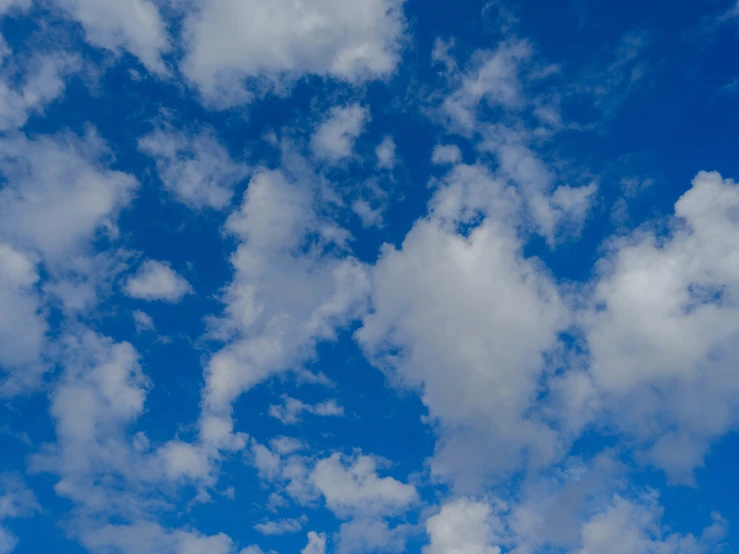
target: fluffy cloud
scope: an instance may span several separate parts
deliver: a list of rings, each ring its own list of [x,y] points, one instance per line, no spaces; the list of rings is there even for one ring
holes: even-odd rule
[[[532,412],[545,369],[543,354],[556,346],[558,333],[566,327],[569,318],[556,286],[535,259],[525,259],[510,214],[513,206],[511,191],[479,167],[460,166],[434,195],[431,214],[416,223],[398,250],[387,245],[373,270],[373,312],[364,318],[364,325],[357,333],[358,340],[379,365],[392,370],[400,383],[417,388],[432,418],[439,422],[442,433],[433,467],[436,472],[472,482],[488,470],[502,471],[520,467],[524,449],[537,462],[549,461],[556,451],[556,434]],[[491,213],[465,235],[457,232],[460,227],[474,223],[483,215]]]
[[[293,0],[282,0],[266,3],[255,0],[199,0],[185,22],[185,42],[187,53],[182,65],[183,72],[198,88],[206,100],[223,107],[250,100],[252,93],[245,85],[246,81],[260,80],[264,83],[277,84],[296,79],[308,74],[329,77],[351,82],[387,76],[394,70],[398,61],[404,22],[401,0],[362,0],[351,5],[339,0],[321,0],[307,4]]]
[[[148,260],[142,264],[138,271],[126,281],[124,290],[130,297],[146,300],[161,300],[169,302],[179,302],[184,296],[193,292],[192,288],[186,280],[171,268],[169,264],[153,260]]]
[[[3,314],[0,318],[0,367],[11,372],[9,378],[3,381],[0,390],[5,394],[17,392],[36,380],[45,367],[41,359],[47,327],[46,320],[42,312],[41,299],[35,287],[39,279],[35,260],[7,244],[0,243],[0,303],[3,307]]]
[[[568,546],[548,541],[539,534],[542,521],[530,521],[532,506],[518,505],[509,509],[504,503],[461,498],[445,503],[439,513],[428,518],[425,524],[430,543],[423,549],[424,554],[500,554],[503,550],[520,554],[532,554],[543,551],[566,551],[578,554],[642,554],[705,554],[715,551],[726,532],[726,522],[717,514],[712,515],[712,524],[704,529],[700,535],[672,533],[661,522],[662,510],[653,495],[646,494],[629,500],[618,495],[608,498],[587,517],[578,523],[574,543]],[[526,526],[529,521],[534,525]]]
[[[76,56],[62,53],[46,54],[35,54],[28,59],[11,52],[4,40],[0,35],[0,130],[5,131],[22,127],[31,115],[43,113],[44,108],[63,94],[66,86],[65,78],[79,70],[81,63]],[[20,78],[21,66],[23,72]]]
[[[269,414],[287,425],[294,425],[301,421],[302,414],[307,413],[323,417],[330,416],[342,416],[345,410],[334,400],[329,400],[313,405],[307,404],[297,399],[287,396],[283,396],[283,405],[271,405],[269,409]]]
[[[289,518],[275,521],[265,521],[254,526],[254,529],[265,535],[280,535],[288,533],[293,533],[301,530],[303,525],[307,518]]]
[[[396,160],[396,147],[394,139],[390,136],[386,136],[383,140],[375,149],[375,153],[378,160],[378,166],[387,169],[391,169],[395,166]]]
[[[139,140],[139,149],[155,159],[158,175],[167,190],[172,192],[179,201],[194,209],[210,208],[225,209],[231,201],[234,186],[245,178],[247,169],[244,165],[234,162],[228,152],[217,140],[212,131],[205,131],[193,136],[184,132],[163,128],[155,131]]]
[[[168,71],[162,59],[162,54],[170,49],[170,41],[165,24],[156,3],[149,0],[63,0],[58,4],[72,18],[80,23],[84,29],[87,41],[92,45],[109,50],[116,54],[127,52],[138,58],[149,71],[163,76]]]
[[[137,332],[141,332],[149,330],[153,330],[155,327],[153,320],[150,315],[140,310],[135,310],[132,315],[133,317]]]
[[[426,529],[431,543],[423,549],[424,554],[500,554],[501,549],[491,544],[495,537],[497,522],[488,504],[465,499],[460,499],[443,506],[439,513],[429,518],[426,522]]]
[[[732,180],[723,180],[719,174],[702,172],[697,175],[691,188],[675,205],[675,221],[667,236],[647,227],[613,243],[610,255],[601,262],[601,274],[596,286],[592,309],[583,320],[592,360],[590,370],[595,389],[601,395],[609,422],[635,436],[650,448],[649,459],[677,480],[690,481],[692,470],[700,464],[711,440],[723,434],[735,425],[739,403],[739,383],[732,370],[739,358],[739,310],[739,249],[734,238],[739,230],[739,188]],[[620,408],[626,403],[632,408],[625,412]]]
[[[311,480],[315,487],[325,498],[326,506],[339,516],[344,517],[353,514],[361,514],[362,516],[395,514],[402,511],[419,498],[413,485],[403,483],[391,477],[378,477],[375,459],[367,456],[359,456],[353,459],[347,459],[338,454],[334,454],[328,458],[318,461],[311,475]]]
[[[68,133],[31,139],[16,134],[0,140],[0,172],[9,182],[0,192],[0,234],[13,239],[23,246],[40,252],[48,263],[56,264],[85,247],[92,235],[99,230],[115,231],[115,219],[119,211],[128,204],[139,183],[133,176],[104,167],[110,156],[106,145],[93,130],[81,138]]]
[[[41,509],[35,496],[16,475],[4,474],[0,476],[0,554],[8,554],[13,551],[19,541],[11,532],[2,526],[6,519],[29,517]]]
[[[337,329],[357,317],[364,305],[369,286],[364,268],[354,258],[339,255],[346,236],[345,232],[320,218],[314,207],[318,189],[311,174],[260,170],[251,179],[241,207],[229,217],[226,228],[240,240],[232,259],[236,275],[225,294],[226,314],[215,326],[215,332],[231,340],[225,348],[215,354],[208,364],[204,394],[204,411],[220,418],[229,416],[232,402],[244,391],[272,375],[296,366],[309,355],[318,341],[334,338]]]
[[[95,288],[115,266],[114,257],[89,254],[90,242],[101,230],[114,237],[117,215],[129,202],[138,184],[133,176],[106,168],[109,155],[105,143],[91,130],[82,138],[69,134],[52,135],[32,140],[16,133],[0,139],[0,172],[6,180],[0,194],[0,256],[2,263],[0,274],[0,297],[5,308],[0,316],[0,341],[3,345],[0,364],[9,375],[2,385],[4,394],[13,394],[32,387],[46,368],[42,355],[46,345],[46,297],[58,298],[68,310],[88,304],[95,295]],[[45,283],[40,280],[41,270],[47,274]]]
[[[308,544],[301,550],[301,554],[325,554],[326,550],[326,536],[322,533],[317,533],[312,531],[308,533]]]
[[[164,554],[234,554],[235,550],[233,542],[229,537],[223,534],[208,536],[192,531],[177,530],[173,531],[167,530],[156,524],[147,522],[130,525],[108,525],[92,530],[85,535],[82,542],[92,553],[104,553],[114,551],[123,554],[136,554],[154,552]]]
[[[355,104],[349,106],[332,108],[327,117],[320,125],[311,138],[311,147],[315,157],[320,160],[331,163],[335,163],[352,155],[355,140],[360,135],[370,116],[367,108]],[[389,154],[385,151],[386,162],[389,162]]]

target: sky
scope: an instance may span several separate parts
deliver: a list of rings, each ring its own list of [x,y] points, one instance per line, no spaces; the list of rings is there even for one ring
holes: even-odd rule
[[[739,425],[739,128],[739,4],[732,1],[489,0],[0,0],[0,554],[699,554],[737,552]]]

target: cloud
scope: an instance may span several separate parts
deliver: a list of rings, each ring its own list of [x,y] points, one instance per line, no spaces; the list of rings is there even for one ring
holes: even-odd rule
[[[81,62],[77,56],[60,52],[52,54],[43,54],[37,53],[29,57],[12,52],[0,35],[0,99],[0,130],[6,131],[24,126],[31,115],[43,113],[45,107],[63,95],[66,87],[65,79],[80,70]]]
[[[312,531],[308,533],[308,544],[301,550],[301,554],[325,554],[326,550],[326,536],[322,533],[317,533]]]
[[[16,393],[34,383],[46,368],[42,358],[48,326],[42,310],[41,298],[36,288],[39,278],[36,260],[7,244],[0,242],[0,304],[4,307],[0,316],[0,367],[10,373],[0,386],[0,391],[5,395]]]
[[[359,136],[370,117],[368,108],[355,104],[343,107],[333,107],[326,118],[315,131],[311,138],[311,148],[315,157],[320,160],[330,163],[335,163],[352,155],[355,140]]]
[[[423,554],[500,554],[502,549],[491,544],[494,539],[497,523],[489,505],[483,503],[465,499],[460,499],[443,506],[439,513],[429,518],[426,522],[426,529],[430,539],[430,544],[423,549]]]
[[[733,238],[738,231],[739,186],[715,173],[701,172],[694,178],[692,188],[675,203],[675,220],[668,235],[660,235],[647,226],[612,244],[609,255],[600,264],[601,272],[596,284],[592,308],[583,321],[591,357],[590,373],[596,390],[600,393],[609,422],[637,438],[650,448],[649,459],[679,481],[691,482],[693,469],[700,465],[709,443],[735,425],[739,386],[730,369],[738,358],[739,316],[737,301],[739,297],[739,251]],[[624,412],[621,408],[626,402],[634,408]]]
[[[307,518],[303,517],[301,518],[290,518],[274,521],[266,521],[255,525],[254,529],[260,533],[266,535],[282,535],[288,533],[294,533],[301,530]]]
[[[143,522],[132,525],[107,525],[92,530],[84,536],[82,541],[85,547],[94,553],[102,553],[114,551],[123,554],[139,554],[143,552],[155,552],[163,554],[234,554],[234,545],[232,540],[224,534],[206,536],[194,531],[166,530],[157,524],[148,522]]]
[[[398,63],[403,31],[405,27],[401,0],[362,0],[350,6],[341,0],[319,0],[308,5],[294,0],[281,0],[264,4],[257,0],[199,0],[186,18],[184,37],[186,53],[181,70],[198,89],[207,102],[223,107],[251,100],[253,88],[244,84],[249,81],[261,81],[266,86],[285,86],[305,75],[314,75],[357,83],[391,74]]]
[[[26,10],[31,7],[32,0],[0,0],[0,14],[4,14],[12,10]]]
[[[125,51],[138,58],[149,71],[161,76],[165,75],[169,72],[161,56],[172,48],[165,23],[156,4],[149,0],[62,0],[59,5],[69,16],[81,24],[85,32],[86,39],[91,45],[108,50],[118,55]]]
[[[19,245],[39,252],[47,263],[58,264],[85,247],[89,239],[99,230],[107,230],[114,233],[117,214],[129,203],[139,182],[131,175],[104,167],[110,156],[106,145],[92,129],[83,138],[67,133],[31,139],[15,134],[0,140],[0,172],[9,182],[0,192],[0,234],[16,241]]]
[[[395,166],[396,160],[396,147],[394,139],[390,136],[386,136],[376,148],[375,153],[378,160],[378,166],[385,169],[391,169]]]
[[[556,286],[537,261],[523,256],[521,243],[514,230],[516,204],[508,188],[477,166],[459,166],[435,192],[429,215],[416,222],[399,249],[386,245],[372,272],[372,309],[355,335],[367,354],[379,367],[391,371],[396,383],[416,389],[441,434],[432,468],[438,475],[452,478],[460,485],[476,486],[483,475],[522,467],[525,450],[533,463],[548,463],[557,452],[557,435],[535,412],[538,389],[545,372],[544,353],[557,346],[559,333],[567,327],[569,315]],[[469,225],[466,235],[456,231]]]
[[[440,165],[447,164],[459,164],[462,160],[461,150],[455,145],[435,145],[432,155],[432,163]]]
[[[0,274],[0,295],[6,308],[0,318],[0,342],[3,346],[0,362],[8,376],[2,385],[2,394],[16,394],[34,388],[48,365],[43,356],[47,346],[47,316],[49,299],[61,301],[65,311],[71,313],[92,304],[96,297],[96,288],[118,270],[120,262],[115,255],[90,253],[90,241],[100,233],[115,238],[117,214],[127,206],[138,184],[135,178],[125,173],[108,169],[109,153],[105,144],[94,131],[89,130],[83,138],[67,133],[31,139],[17,133],[6,135],[0,142],[0,172],[6,181],[0,193],[0,254],[4,266]]]
[[[375,518],[359,518],[342,523],[334,539],[336,554],[347,554],[377,552],[388,553],[405,551],[407,535],[411,532],[408,525],[399,525],[392,527],[385,521]]]
[[[328,458],[318,461],[311,475],[311,480],[315,487],[325,498],[326,506],[340,517],[356,514],[364,516],[377,515],[391,515],[402,511],[418,499],[418,494],[412,485],[402,483],[391,477],[378,477],[375,459],[367,456],[360,456],[353,458],[346,458],[339,454],[334,454]]]
[[[639,554],[643,553],[676,554],[705,554],[715,551],[726,532],[726,522],[717,514],[712,515],[713,523],[704,529],[699,536],[671,532],[661,521],[662,511],[654,495],[646,494],[629,500],[614,494],[578,524],[575,541],[566,551],[578,554]],[[503,551],[529,553],[544,551],[562,551],[562,545],[542,539],[537,528],[541,521],[531,520],[530,508],[521,504],[510,508],[504,503],[463,497],[446,502],[438,513],[426,519],[426,528],[430,544],[423,549],[423,554],[499,554]]]
[[[247,176],[247,167],[233,161],[229,153],[217,140],[212,130],[204,131],[196,135],[190,135],[185,132],[164,128],[155,131],[139,140],[139,149],[155,159],[158,175],[167,190],[173,193],[177,200],[194,209],[199,210],[204,208],[223,209],[230,204],[234,187]]]
[[[34,494],[17,475],[6,473],[0,475],[0,554],[8,554],[14,550],[19,541],[10,531],[1,525],[8,519],[30,517],[42,509]]]
[[[212,357],[205,370],[204,411],[220,417],[230,417],[231,403],[243,392],[271,376],[298,366],[309,356],[318,341],[332,339],[339,328],[356,318],[364,307],[369,286],[364,267],[342,251],[345,232],[319,216],[315,209],[317,186],[311,173],[257,170],[251,178],[240,209],[227,219],[226,229],[238,239],[238,246],[231,258],[235,274],[224,295],[225,309],[224,317],[214,322],[214,332],[230,342]]]
[[[132,315],[133,317],[137,332],[141,332],[146,331],[153,330],[155,327],[153,320],[150,315],[140,310],[135,310]]]
[[[330,416],[344,416],[344,409],[333,399],[313,405],[307,404],[297,399],[282,395],[283,405],[271,405],[269,409],[269,415],[279,420],[284,424],[289,425],[293,425],[301,422],[302,414],[307,413],[323,417]]]
[[[125,293],[134,298],[151,301],[158,300],[174,303],[181,301],[183,297],[193,292],[192,288],[186,280],[171,268],[168,263],[152,260],[148,260],[142,264],[138,271],[126,281],[124,288]]]

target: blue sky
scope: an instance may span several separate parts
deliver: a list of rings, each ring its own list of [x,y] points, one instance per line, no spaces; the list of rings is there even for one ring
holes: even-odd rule
[[[739,188],[736,179],[739,5],[727,0],[682,2],[354,0],[0,0],[0,553],[119,554],[702,554],[737,550],[739,439]]]

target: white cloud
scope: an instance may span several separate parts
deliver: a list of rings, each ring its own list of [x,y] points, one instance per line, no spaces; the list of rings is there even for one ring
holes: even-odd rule
[[[234,550],[233,540],[224,534],[206,536],[194,531],[174,530],[167,530],[155,523],[149,522],[141,522],[130,525],[115,525],[109,524],[91,530],[85,534],[82,540],[83,545],[94,553],[105,553],[113,551],[122,554],[137,554],[153,552],[164,554],[232,554]]]
[[[181,202],[194,209],[212,208],[221,210],[229,206],[233,193],[233,188],[246,177],[247,169],[245,165],[234,162],[228,152],[216,139],[213,131],[205,131],[195,136],[165,128],[157,130],[139,140],[139,149],[155,159],[158,175],[165,187]]]
[[[311,481],[316,488],[325,498],[326,506],[340,517],[346,517],[353,514],[359,514],[365,517],[375,515],[379,516],[397,514],[419,499],[416,490],[412,485],[403,483],[391,477],[379,477],[374,458],[367,456],[358,456],[354,458],[346,458],[338,453],[317,462],[311,474]]]
[[[63,94],[66,86],[65,79],[80,68],[80,61],[76,56],[60,53],[42,55],[37,54],[26,60],[11,51],[0,36],[0,57],[4,58],[0,72],[0,129],[5,131],[22,127],[31,115],[42,113],[45,107]],[[20,80],[16,74],[19,70],[18,65],[23,66],[23,76]]]
[[[379,167],[387,169],[391,169],[395,166],[396,160],[396,145],[394,139],[390,136],[386,136],[380,144],[376,147],[375,152],[378,162]]]
[[[294,533],[300,531],[307,518],[303,517],[301,518],[290,518],[278,520],[270,520],[254,525],[254,529],[260,533],[266,535],[282,535],[288,533]]]
[[[716,552],[716,541],[721,539],[725,533],[725,522],[718,516],[714,514],[714,524],[705,529],[701,537],[665,532],[659,521],[662,510],[648,499],[640,505],[617,496],[609,507],[586,522],[581,529],[581,547],[576,554],[640,554],[644,553],[675,554],[696,554]]]
[[[10,374],[2,386],[4,394],[14,394],[34,386],[47,366],[41,358],[46,345],[46,306],[41,299],[60,299],[66,312],[72,312],[90,304],[96,298],[96,289],[120,264],[115,255],[92,255],[89,251],[90,241],[98,232],[105,231],[112,237],[116,234],[115,223],[119,211],[128,204],[138,183],[131,175],[106,169],[107,147],[92,130],[83,139],[66,133],[30,140],[19,133],[0,138],[0,172],[7,182],[0,192],[0,252],[4,267],[0,274],[0,293],[5,309],[0,317],[0,342],[3,346],[0,363]],[[42,283],[39,276],[43,269],[47,278]]]
[[[390,527],[387,522],[376,518],[359,518],[342,523],[334,539],[336,554],[350,554],[380,552],[384,554],[405,552],[406,538],[410,530],[408,525],[399,525],[395,527]]]
[[[510,189],[477,166],[459,166],[441,185],[431,202],[431,215],[416,222],[399,249],[386,245],[372,272],[372,310],[355,336],[373,361],[391,372],[397,383],[416,388],[441,434],[432,468],[437,474],[454,478],[458,485],[475,486],[488,471],[500,472],[522,467],[524,450],[532,463],[546,463],[557,453],[557,435],[532,409],[536,407],[537,392],[545,372],[543,353],[557,346],[559,332],[568,325],[568,314],[557,288],[536,259],[525,259],[516,230],[516,198]],[[467,235],[456,231],[471,224]]]
[[[311,139],[311,148],[315,157],[323,161],[334,163],[351,156],[356,138],[361,134],[364,127],[369,120],[370,116],[368,108],[355,104],[347,106],[332,108],[325,119],[316,130]]]
[[[39,280],[35,260],[7,244],[0,243],[0,303],[3,307],[0,317],[0,368],[10,372],[8,378],[2,381],[0,392],[5,395],[17,392],[36,381],[45,368],[41,358],[44,346],[47,324],[42,309],[40,296],[35,288]]]
[[[496,51],[478,52],[475,66],[466,73],[460,76],[457,89],[444,100],[442,110],[453,126],[465,133],[471,133],[477,125],[477,111],[482,101],[493,107],[501,107],[511,110],[517,110],[525,105],[524,87],[520,80],[521,64],[529,62],[534,50],[527,41],[518,41],[502,42]]]
[[[146,331],[153,330],[155,327],[153,320],[150,315],[140,310],[136,310],[132,313],[137,332],[141,332]]]
[[[313,175],[259,170],[251,178],[241,208],[230,216],[225,227],[239,239],[239,246],[231,258],[235,271],[233,282],[228,286],[224,299],[226,306],[225,317],[214,323],[214,332],[231,341],[213,356],[206,369],[206,385],[204,393],[204,411],[222,417],[230,417],[231,403],[244,391],[274,374],[298,367],[310,354],[318,341],[332,339],[339,328],[356,318],[363,308],[369,286],[364,267],[352,258],[337,254],[346,232],[320,218],[313,207],[317,189]]]
[[[323,533],[317,533],[312,531],[308,533],[308,544],[301,550],[301,554],[325,554],[326,550],[326,535]]]
[[[460,149],[455,145],[435,145],[432,155],[432,163],[440,165],[447,164],[459,164],[462,160],[462,155]]]
[[[498,525],[497,520],[488,504],[465,499],[460,499],[443,506],[439,513],[427,519],[426,528],[431,543],[423,549],[423,554],[500,554],[501,550],[498,546],[492,545]]]
[[[24,10],[29,9],[32,3],[32,0],[0,0],[0,14],[4,14],[12,10]]]
[[[541,531],[542,527],[553,524],[537,513],[538,502],[551,502],[546,498],[530,499],[531,504],[517,504],[511,507],[499,501],[478,500],[469,498],[459,498],[445,503],[439,513],[426,519],[426,528],[430,544],[423,549],[423,554],[499,554],[503,551],[524,554],[547,551],[568,552],[575,554],[705,554],[718,551],[719,545],[726,533],[726,523],[720,515],[712,514],[713,523],[704,529],[700,535],[674,533],[661,523],[662,510],[655,495],[647,493],[631,499],[613,495],[583,514],[583,519],[573,519],[575,530],[572,543],[553,541]]]
[[[739,381],[732,370],[739,359],[739,308],[739,247],[734,239],[739,231],[739,186],[715,173],[700,172],[693,181],[693,186],[675,205],[676,219],[668,236],[658,236],[648,226],[612,244],[610,255],[601,262],[592,308],[583,320],[592,360],[590,370],[595,389],[601,398],[605,418],[651,448],[649,458],[677,481],[691,481],[693,469],[701,464],[709,442],[734,427],[739,403]]]
[[[159,75],[165,75],[168,71],[161,56],[170,49],[170,41],[165,24],[156,4],[149,0],[61,0],[59,6],[84,27],[87,41],[94,46],[109,50],[116,54],[126,51],[138,58],[149,71]]]
[[[138,183],[134,177],[125,173],[107,169],[104,164],[109,153],[105,144],[93,131],[89,131],[83,139],[70,134],[46,136],[32,140],[17,134],[0,140],[0,172],[9,182],[0,193],[0,234],[13,239],[23,246],[39,251],[47,263],[58,264],[85,247],[94,233],[100,229],[115,230],[115,219],[119,211],[128,204]]]
[[[193,292],[189,283],[166,263],[153,260],[148,260],[142,264],[138,271],[126,281],[124,288],[125,293],[134,298],[152,301],[161,300],[168,302],[179,302],[185,296]]]
[[[283,405],[271,405],[269,409],[269,414],[287,425],[294,425],[301,421],[302,415],[306,413],[324,417],[329,416],[344,416],[344,409],[333,399],[312,405],[303,402],[297,399],[287,396],[283,396]]]
[[[0,554],[8,554],[13,551],[19,542],[18,538],[8,530],[1,526],[6,519],[29,517],[42,510],[33,492],[22,482],[18,476],[11,474],[1,474],[0,479]]]
[[[271,84],[286,84],[307,74],[330,77],[352,82],[387,76],[394,70],[398,60],[404,23],[401,0],[360,0],[350,5],[342,0],[318,0],[308,4],[294,0],[281,0],[265,3],[258,0],[199,0],[185,20],[185,46],[187,53],[182,65],[183,72],[198,88],[207,101],[223,107],[250,100],[252,93],[245,84],[246,80],[262,79]]]

